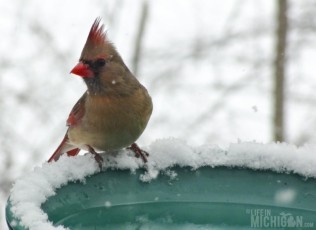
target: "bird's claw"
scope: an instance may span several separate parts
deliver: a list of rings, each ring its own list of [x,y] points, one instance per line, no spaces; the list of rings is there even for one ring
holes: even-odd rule
[[[92,147],[88,145],[88,147],[87,145],[89,151],[93,156],[94,154],[94,159],[95,159],[99,166],[100,170],[102,170],[102,164],[104,160],[103,160],[102,156],[95,151]]]
[[[131,150],[136,154],[134,155],[138,158],[141,157],[144,163],[147,163],[148,159],[147,161],[147,157],[149,156],[149,153],[143,150],[135,143],[134,143],[129,147],[127,149]]]

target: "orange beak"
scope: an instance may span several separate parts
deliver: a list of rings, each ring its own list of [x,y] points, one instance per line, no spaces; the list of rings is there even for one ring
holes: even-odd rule
[[[80,62],[69,72],[71,73],[79,76],[85,78],[89,78],[94,77],[94,73],[93,72],[89,67],[88,65],[84,64],[81,62]]]

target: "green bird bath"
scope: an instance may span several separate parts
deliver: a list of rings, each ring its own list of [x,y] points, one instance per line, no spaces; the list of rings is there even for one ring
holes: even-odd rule
[[[46,202],[42,204],[42,210],[48,215],[48,219],[56,226],[61,225],[70,229],[79,230],[124,229],[260,229],[282,229],[286,228],[299,229],[316,229],[316,180],[312,178],[304,178],[295,174],[286,174],[269,171],[257,171],[241,168],[213,167],[204,167],[197,169],[174,167],[168,172],[149,182],[142,182],[139,178],[144,171],[138,169],[134,174],[127,170],[108,170],[88,177],[84,183],[78,182],[71,182],[57,190],[55,195],[48,198]],[[15,217],[11,211],[11,205],[9,201],[6,207],[7,222],[10,229],[19,230],[25,230],[24,226],[19,226],[19,217]],[[176,176],[169,172],[176,172]]]

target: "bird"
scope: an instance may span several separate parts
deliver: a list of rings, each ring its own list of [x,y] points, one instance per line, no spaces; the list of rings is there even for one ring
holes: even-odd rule
[[[137,79],[125,64],[123,60],[113,44],[108,38],[100,17],[95,19],[91,28],[84,46],[78,64],[69,72],[82,78],[86,85],[87,89],[71,110],[66,123],[68,127],[65,136],[56,150],[49,159],[48,162],[56,161],[65,153],[69,156],[74,156],[78,154],[80,150],[86,150],[92,154],[101,168],[103,160],[98,151],[106,152],[119,150],[125,148],[132,150],[138,158],[140,156],[145,164],[147,160],[148,153],[141,149],[135,142],[143,132],[146,127],[152,113],[153,107],[152,99],[147,90]]]

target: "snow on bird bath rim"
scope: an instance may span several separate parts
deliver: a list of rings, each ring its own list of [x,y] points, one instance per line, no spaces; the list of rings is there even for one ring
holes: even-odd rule
[[[215,167],[221,166],[250,168],[251,169],[270,170],[278,172],[291,172],[299,174],[306,177],[312,177],[316,178],[316,146],[304,146],[299,148],[293,145],[282,143],[262,144],[253,142],[232,144],[225,149],[215,146],[208,146],[192,147],[180,140],[169,138],[171,139],[158,140],[154,142],[146,149],[150,154],[147,165],[147,171],[140,176],[140,180],[148,182],[158,177],[161,172],[173,178],[177,176],[176,172],[170,171],[170,167],[177,165],[182,167],[187,166],[191,167],[195,169],[206,166]],[[62,156],[59,161],[51,163],[44,163],[41,167],[37,167],[32,171],[23,175],[14,185],[11,191],[10,201],[12,206],[11,211],[20,220],[19,224],[33,230],[65,230],[66,228],[62,226],[55,227],[48,220],[47,214],[41,209],[41,205],[46,201],[48,197],[55,195],[55,190],[65,185],[71,181],[84,181],[86,177],[99,172],[99,167],[90,153],[85,155],[73,157]],[[104,154],[104,171],[108,168],[127,169],[134,171],[144,166],[141,159],[135,157],[133,153],[126,150],[121,150],[117,155]],[[289,197],[281,194],[280,199],[284,199]],[[110,201],[104,205],[109,207]]]

